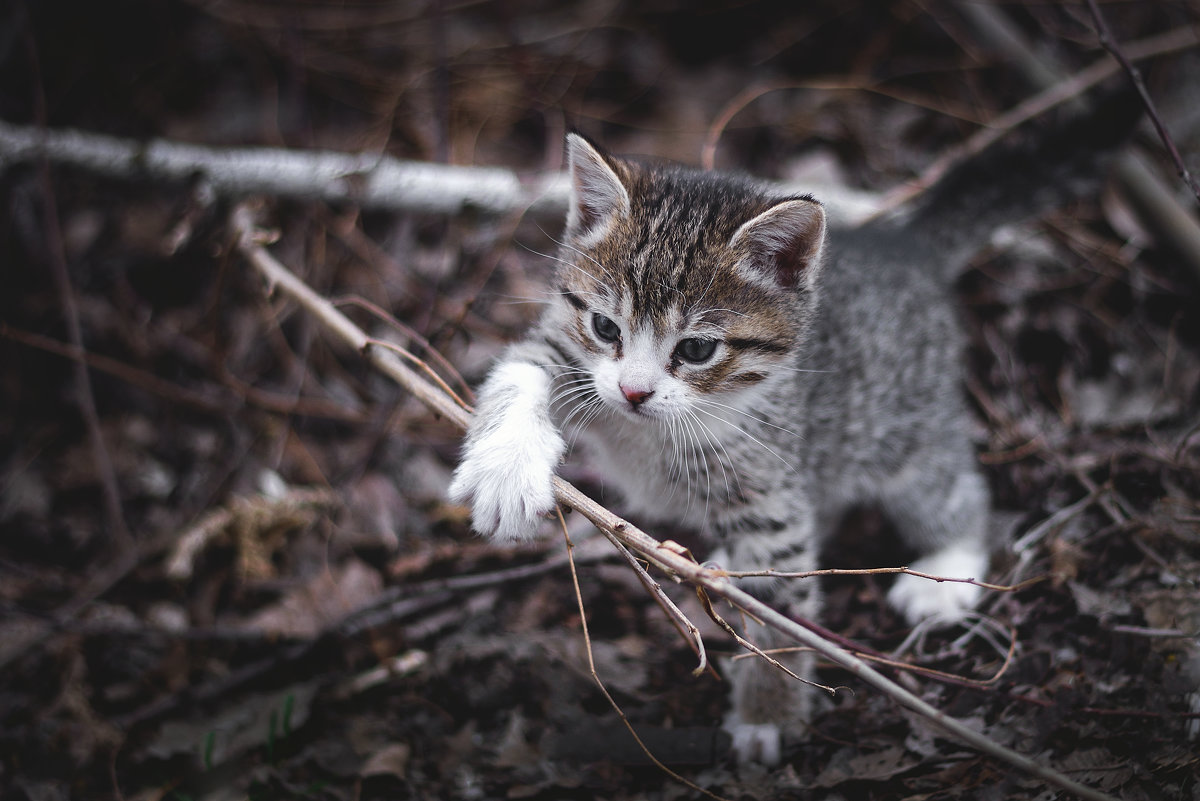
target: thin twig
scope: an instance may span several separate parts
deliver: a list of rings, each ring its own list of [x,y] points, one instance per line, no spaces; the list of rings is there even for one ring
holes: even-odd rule
[[[851,649],[852,653],[864,660],[900,671],[918,674],[948,684],[979,689],[988,689],[1006,673],[1015,657],[1018,641],[1015,630],[1010,630],[1010,644],[1003,662],[993,675],[985,679],[972,679],[968,677],[889,658],[881,654],[865,650]],[[764,650],[766,654],[781,654],[813,650],[805,647],[785,647]],[[741,654],[734,657],[734,660],[754,658],[755,654]]]
[[[1131,148],[1117,154],[1113,173],[1124,195],[1145,227],[1173,250],[1194,273],[1200,276],[1200,225],[1191,209],[1179,202],[1175,195]],[[1035,51],[1020,29],[1010,21],[1001,9],[989,2],[967,2],[958,4],[959,10],[970,23],[975,35],[1009,60],[1028,84],[1039,90],[1050,89],[1063,78],[1057,65],[1043,53]],[[1176,30],[1182,36],[1182,47],[1194,47],[1200,40],[1194,28]],[[1120,67],[1106,58],[1114,73]],[[1126,50],[1132,56],[1134,48],[1132,43]],[[1191,42],[1186,41],[1190,32]]]
[[[1116,73],[1121,68],[1108,59],[1101,59],[1076,73],[1051,84],[1012,108],[987,121],[981,129],[959,145],[952,147],[924,168],[918,177],[889,192],[882,203],[881,212],[895,208],[934,183],[954,164],[983,150],[1019,126],[1060,105],[1077,99],[1086,91]],[[1128,48],[1130,59],[1141,60],[1194,47],[1200,44],[1200,38],[1192,28],[1179,28],[1131,43]]]
[[[577,571],[573,557],[574,545],[571,539],[560,506],[555,511],[565,542],[574,592],[578,607],[590,675],[603,695],[645,755],[661,770],[675,780],[690,788],[718,801],[727,800],[698,785],[672,770],[658,759],[638,734],[620,706],[612,696],[596,671],[594,658],[587,621],[586,610],[583,600]]]
[[[332,302],[337,306],[352,305],[363,309],[402,334],[418,343],[428,355],[458,386],[462,397],[465,401],[464,408],[470,408],[475,402],[472,389],[452,363],[430,344],[427,338],[411,327],[403,323],[377,305],[357,296],[348,296],[343,298],[334,298]]]
[[[738,633],[735,628],[718,613],[707,594],[702,589],[698,589],[698,595],[706,612],[713,621],[730,635],[744,649],[754,656],[762,659],[775,668],[795,680],[826,692],[831,696],[836,695],[837,689],[800,676],[769,654],[777,649],[764,650]]]
[[[978,124],[982,122],[967,108],[950,109],[944,100],[923,97],[901,88],[886,86],[878,82],[869,80],[848,80],[843,78],[829,77],[797,82],[781,82],[753,85],[744,89],[725,105],[710,125],[707,132],[701,155],[701,166],[708,171],[714,168],[716,150],[721,136],[731,120],[742,110],[757,99],[772,92],[784,90],[801,90],[835,92],[865,92],[879,95],[921,108],[931,110],[942,115]]]
[[[722,574],[732,578],[766,577],[771,578],[801,579],[825,576],[861,576],[870,575],[905,574],[939,583],[946,582],[969,584],[993,591],[1010,593],[1019,591],[1045,579],[1039,577],[1028,579],[1013,585],[994,584],[970,578],[951,577],[932,574],[914,570],[908,567],[884,567],[880,568],[846,569],[830,568],[807,571],[789,572],[770,569],[751,571],[738,571],[720,570]]]
[[[1188,169],[1173,139],[1159,116],[1154,102],[1149,93],[1139,70],[1123,52],[1113,36],[1102,13],[1095,0],[1087,0],[1088,7],[1096,26],[1100,43],[1117,61],[1129,77],[1139,94],[1159,137],[1173,160],[1180,177],[1200,202],[1200,188]]]
[[[401,346],[389,341],[371,338],[367,343],[367,347],[381,347],[399,355],[418,369],[424,374],[442,391],[464,410],[469,412],[474,411],[427,363]]]
[[[1080,784],[1059,772],[999,744],[944,713],[882,675],[868,664],[742,590],[720,571],[714,571],[685,558],[676,544],[659,542],[599,504],[557,475],[552,481],[559,506],[576,510],[599,528],[610,533],[637,555],[701,589],[725,600],[793,640],[814,650],[968,745],[1014,767],[1090,801],[1116,801],[1112,796]],[[396,355],[381,349],[363,349],[368,337],[327,301],[311,289],[255,242],[254,218],[249,206],[241,205],[232,214],[231,225],[238,250],[260,271],[270,287],[284,292],[318,318],[337,337],[423,402],[431,411],[466,429],[470,421],[469,414],[401,361]]]
[[[113,463],[103,436],[87,365],[80,361],[74,361],[75,402],[86,427],[102,496],[110,541],[118,548],[118,559],[133,547],[133,539],[124,518],[119,488]],[[83,336],[75,294],[71,283],[52,179],[49,159],[44,157],[40,159],[40,178],[42,193],[46,253],[51,275],[57,291],[70,345],[77,352],[84,352]],[[35,74],[35,95],[39,119],[45,117],[39,77]],[[37,57],[35,52],[30,59],[37,66]],[[30,39],[30,48],[35,47]]]
[[[280,414],[290,414],[363,424],[368,418],[363,412],[347,407],[345,403],[317,398],[294,398],[263,390],[249,385],[227,372],[223,372],[220,379],[234,395],[223,398],[197,390],[193,391],[142,369],[104,355],[80,350],[67,343],[0,323],[0,337],[64,358],[81,362],[91,369],[116,377],[142,390],[159,396],[175,404],[207,413],[226,416],[243,404]]]
[[[704,642],[699,630],[667,595],[658,582],[653,579],[633,554],[613,535],[606,531],[602,531],[637,576],[646,590],[656,601],[698,657],[700,663],[693,670],[693,675],[698,676],[709,670]]]

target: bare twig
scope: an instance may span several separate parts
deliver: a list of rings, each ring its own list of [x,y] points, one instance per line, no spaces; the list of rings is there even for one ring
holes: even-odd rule
[[[214,148],[159,139],[143,142],[72,130],[45,130],[0,122],[0,168],[37,159],[84,168],[96,173],[124,179],[137,179],[149,175],[161,180],[188,181],[201,173],[216,194],[237,197],[260,192],[281,197],[320,199],[334,203],[354,203],[366,208],[387,208],[451,214],[471,210],[500,214],[531,206],[553,210],[565,208],[567,192],[565,176],[549,175],[525,185],[512,171],[501,168],[451,166],[399,160],[384,154],[256,148]]]
[[[1015,656],[1018,641],[1015,630],[1010,630],[1010,643],[1001,666],[987,679],[976,679],[890,658],[884,655],[866,650],[851,649],[854,654],[864,660],[900,671],[918,674],[948,684],[979,689],[988,689],[997,682],[1007,672]],[[780,654],[812,649],[800,647],[767,649],[765,654]],[[755,653],[735,655],[734,660],[756,658]]]
[[[802,645],[809,646],[839,666],[893,698],[899,704],[919,714],[963,742],[1025,772],[1090,801],[1116,801],[1111,796],[1081,784],[1052,769],[995,742],[945,714],[898,685],[844,649],[837,646],[742,590],[720,571],[711,570],[684,556],[676,544],[658,541],[599,504],[560,477],[554,477],[554,487],[559,506],[576,510],[603,531],[610,533],[643,559],[711,594],[725,599],[741,610]],[[243,204],[232,214],[231,225],[237,248],[265,278],[269,287],[283,291],[321,321],[330,332],[422,401],[430,410],[465,429],[470,421],[468,413],[388,351],[368,348],[369,337],[257,244],[252,210]]]
[[[88,368],[82,361],[74,361],[75,402],[86,426],[103,499],[109,540],[119,549],[118,558],[133,547],[133,540],[124,518],[121,499],[114,467],[102,433]],[[51,174],[49,159],[43,157],[40,161],[40,176],[42,192],[46,252],[50,270],[58,295],[70,345],[77,352],[84,352],[83,336],[74,289],[71,283]],[[44,117],[40,90],[34,93],[39,102],[39,117]],[[36,55],[32,60],[36,64]]]
[[[836,688],[820,684],[814,681],[800,676],[772,656],[777,649],[764,650],[738,633],[736,629],[717,612],[706,592],[698,587],[698,594],[706,612],[712,620],[731,636],[740,646],[754,656],[762,659],[776,669],[784,673],[794,680],[799,681],[812,687],[823,690],[832,696],[837,694]]]
[[[720,570],[722,574],[732,578],[766,577],[771,578],[801,579],[825,576],[835,576],[897,574],[905,574],[940,583],[947,582],[969,584],[997,592],[1016,592],[1041,581],[1041,578],[1032,578],[1013,585],[992,584],[971,578],[952,577],[936,575],[914,570],[907,567],[885,567],[881,568],[846,569],[830,568],[809,571],[795,572],[778,571],[773,569],[750,571],[736,571]]]
[[[641,738],[620,706],[612,696],[597,673],[588,626],[585,606],[583,602],[578,575],[573,557],[574,545],[568,532],[561,508],[558,508],[556,514],[566,545],[570,570],[575,597],[577,602],[590,675],[607,701],[646,756],[661,770],[675,780],[690,788],[718,801],[727,801],[723,797],[699,786],[672,770],[659,760]]]
[[[367,418],[363,412],[347,407],[345,403],[317,398],[292,398],[250,386],[225,371],[219,378],[233,394],[221,397],[207,391],[191,390],[146,371],[105,355],[80,350],[66,343],[31,332],[12,328],[0,322],[0,338],[6,338],[32,348],[86,364],[89,368],[118,378],[142,390],[159,396],[173,403],[210,414],[227,415],[242,404],[281,414],[294,414],[363,424]]]
[[[1087,0],[1088,7],[1095,24],[1100,43],[1113,57],[1127,74],[1137,90],[1160,139],[1174,162],[1180,177],[1200,202],[1200,187],[1191,174],[1182,158],[1174,141],[1158,114],[1156,106],[1146,87],[1139,70],[1118,45],[1108,26],[1106,21],[1095,0]]]
[[[458,370],[436,349],[432,346],[426,338],[414,329],[400,321],[377,305],[357,296],[334,299],[335,305],[353,305],[365,310],[383,322],[419,344],[427,354],[458,386],[464,401],[462,405],[468,409],[475,402],[473,392]]]
[[[707,661],[707,655],[703,639],[698,629],[666,594],[659,583],[652,578],[642,565],[618,539],[607,531],[602,531],[637,576],[645,589],[664,611],[699,659],[699,664],[692,672],[697,677],[710,668]]]
[[[1193,213],[1179,203],[1172,192],[1130,148],[1117,155],[1114,174],[1125,197],[1134,208],[1143,225],[1178,253],[1195,274],[1200,275],[1200,224]],[[958,10],[970,23],[976,36],[1010,60],[1028,84],[1039,90],[1050,89],[1061,80],[1060,68],[1042,53],[1035,52],[1019,29],[993,4],[986,2],[958,3]],[[1197,41],[1193,30],[1193,46]]]
[[[701,155],[701,167],[710,170],[714,168],[716,150],[721,136],[733,117],[757,99],[769,93],[784,90],[801,90],[835,92],[866,92],[891,98],[907,104],[931,110],[943,115],[976,123],[983,122],[968,108],[950,108],[943,99],[923,97],[902,88],[888,86],[876,81],[866,80],[847,80],[843,78],[818,78],[799,82],[782,82],[753,85],[741,91],[723,107],[709,127]]]
[[[889,192],[882,205],[884,210],[894,208],[934,183],[954,164],[971,155],[978,153],[1017,127],[1062,104],[1078,100],[1083,93],[1117,72],[1120,67],[1108,59],[1102,59],[1072,75],[1045,85],[1040,91],[1007,111],[987,121],[982,128],[960,145],[951,148],[928,165],[917,178]],[[1128,58],[1135,61],[1195,47],[1200,43],[1200,36],[1190,28],[1179,28],[1131,43],[1128,47]]]

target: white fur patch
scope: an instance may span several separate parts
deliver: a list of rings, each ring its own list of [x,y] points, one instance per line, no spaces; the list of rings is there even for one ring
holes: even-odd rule
[[[778,765],[782,757],[781,730],[779,724],[769,723],[750,723],[727,720],[723,728],[732,736],[732,748],[739,764],[757,762],[770,767]]]
[[[897,579],[888,594],[888,602],[912,624],[928,618],[934,618],[946,622],[956,622],[977,604],[982,589],[975,585],[959,582],[938,582],[903,573]],[[984,548],[976,544],[974,547],[951,546],[919,559],[910,565],[913,570],[933,575],[955,578],[983,578],[988,565],[988,556]]]
[[[478,409],[464,448],[463,456],[449,488],[450,500],[471,506],[473,527],[478,533],[500,541],[512,541],[532,538],[542,517],[554,509],[555,503],[552,482],[555,470],[565,451],[565,443],[551,420],[548,410],[550,379],[542,369],[529,363],[507,362],[498,365],[480,389]]]

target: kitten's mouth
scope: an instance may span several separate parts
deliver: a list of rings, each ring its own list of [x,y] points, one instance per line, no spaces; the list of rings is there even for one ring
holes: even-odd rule
[[[645,405],[636,405],[625,403],[620,407],[627,417],[642,422],[653,422],[658,420],[658,416],[652,409],[648,409]]]
[[[624,418],[642,421],[648,421],[654,418],[653,413],[647,410],[645,404],[634,404],[624,401],[618,402],[614,402],[610,400],[609,405],[620,413]]]

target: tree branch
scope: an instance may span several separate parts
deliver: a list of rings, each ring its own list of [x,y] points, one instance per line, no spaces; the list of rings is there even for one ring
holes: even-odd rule
[[[216,193],[235,199],[258,194],[352,204],[367,208],[451,214],[473,211],[498,215],[524,212],[561,218],[567,207],[569,180],[563,172],[542,173],[522,179],[513,171],[501,168],[447,165],[402,160],[383,154],[292,150],[261,147],[220,148],[156,139],[145,142],[68,129],[43,129],[0,122],[0,169],[44,158],[53,163],[77,167],[101,175],[130,181],[147,177],[180,182],[202,176]],[[780,193],[812,192],[819,196],[833,218],[849,221],[861,220],[878,210],[877,196],[835,185],[826,186],[779,184]]]
[[[148,175],[160,179],[184,181],[201,174],[219,194],[233,197],[261,193],[285,197],[318,199],[332,203],[353,203],[366,208],[385,208],[454,214],[469,210],[501,214],[542,204],[552,209],[565,208],[567,188],[564,176],[554,174],[524,185],[512,171],[500,168],[451,166],[400,160],[384,154],[292,150],[260,147],[217,148],[158,139],[142,142],[69,129],[57,130],[20,126],[0,121],[0,168],[44,157],[51,162],[79,167],[95,173],[123,179],[136,179]]]

